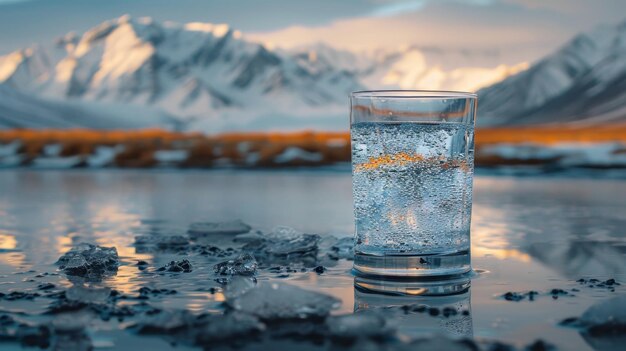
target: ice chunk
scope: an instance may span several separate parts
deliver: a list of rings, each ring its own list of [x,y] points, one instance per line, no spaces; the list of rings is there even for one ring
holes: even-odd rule
[[[241,243],[259,242],[263,240],[264,238],[261,232],[257,231],[253,231],[255,232],[252,232],[241,234],[236,235],[233,241]]]
[[[626,295],[622,295],[599,303],[592,306],[584,312],[580,319],[581,322],[589,326],[600,325],[610,323],[623,325],[626,329]]]
[[[283,241],[296,240],[300,238],[302,234],[301,232],[296,230],[293,228],[285,226],[276,226],[270,233],[266,234],[266,237],[273,240],[281,240]]]
[[[198,237],[214,235],[234,235],[246,233],[250,231],[251,227],[239,220],[233,220],[235,221],[219,222],[203,222],[193,223],[188,230],[188,234],[193,238]]]
[[[157,313],[148,315],[142,320],[135,325],[139,334],[156,334],[171,333],[182,330],[194,324],[196,317],[188,311],[184,310],[174,310],[172,311],[164,310]]]
[[[243,313],[233,312],[225,315],[213,316],[209,317],[206,325],[199,329],[196,338],[196,344],[201,345],[214,346],[212,343],[217,341],[232,340],[236,339],[240,341],[243,339],[253,337],[266,329],[265,325],[255,316]]]
[[[56,333],[77,333],[83,331],[92,319],[91,315],[81,312],[77,312],[73,313],[63,313],[59,314],[52,320],[51,324]]]
[[[343,237],[345,238],[338,239],[336,243],[332,245],[331,250],[329,256],[334,259],[346,259],[350,260],[354,258],[354,239],[351,237]]]
[[[60,257],[57,263],[64,272],[69,275],[98,278],[107,275],[116,275],[119,264],[119,258],[115,247],[103,247],[86,243],[81,243]]]
[[[317,252],[318,244],[320,237],[314,234],[304,234],[292,228],[280,226],[276,228],[271,232],[263,236],[262,240],[246,244],[243,249],[252,251],[257,255],[283,256],[312,254]]]
[[[247,338],[253,338],[261,332],[265,330],[265,326],[258,318],[253,315],[241,313],[236,311],[222,315],[202,315],[196,316],[185,310],[166,310],[148,315],[142,320],[135,324],[134,327],[139,334],[173,334],[187,340],[192,339],[196,345],[205,346],[216,346],[211,343],[229,340],[244,341]]]
[[[106,303],[111,294],[111,289],[107,287],[100,288],[96,288],[88,287],[77,285],[78,286],[73,286],[66,291],[65,294],[66,298],[71,301],[76,301],[90,304],[93,303],[99,304]]]
[[[215,265],[214,268],[215,273],[223,275],[252,275],[256,274],[257,267],[258,265],[256,259],[251,254],[245,253],[240,255],[235,259],[222,262]]]
[[[254,288],[257,283],[256,278],[250,277],[235,276],[227,280],[225,289],[224,294],[227,299],[233,299],[241,295]]]
[[[164,266],[156,270],[158,271],[181,272],[188,273],[192,271],[192,266],[190,262],[186,259],[184,259],[180,261],[172,261]]]
[[[298,287],[286,284],[276,283],[263,283],[233,298],[227,298],[226,303],[229,307],[237,311],[255,315],[264,320],[287,319],[302,319],[327,316],[331,310],[339,308],[341,301],[331,296],[324,294],[305,290]]]
[[[594,350],[614,350],[623,349],[623,346],[626,342],[626,295],[623,295],[601,302],[592,306],[582,314],[578,325],[583,328],[581,333],[586,342],[590,344]]]
[[[385,317],[376,313],[357,313],[338,316],[331,316],[327,318],[326,323],[331,337],[343,339],[354,339],[364,337],[376,339],[377,338],[383,338],[389,336],[393,333],[393,329],[389,327]]]

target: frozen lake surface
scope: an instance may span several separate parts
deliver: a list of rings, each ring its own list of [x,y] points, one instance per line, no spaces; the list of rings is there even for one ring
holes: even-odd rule
[[[90,299],[98,300],[98,289],[110,289],[123,298],[116,300],[116,306],[130,306],[136,315],[106,321],[78,308],[64,311],[87,327],[78,339],[64,340],[78,349],[88,343],[96,347],[185,349],[195,347],[168,332],[145,336],[134,328],[135,318],[158,311],[186,310],[193,314],[221,315],[225,301],[243,311],[247,308],[245,297],[229,297],[212,266],[231,257],[160,248],[138,248],[135,239],[143,235],[189,235],[192,223],[240,220],[265,234],[277,226],[288,226],[304,233],[321,235],[320,251],[325,237],[351,237],[353,229],[351,174],[343,171],[181,171],[158,170],[144,171],[97,170],[34,171],[17,169],[0,171],[0,294],[0,313],[27,323],[59,324],[59,314],[50,313],[50,307],[67,288],[86,286],[93,290]],[[259,263],[258,284],[285,282],[275,293],[291,296],[290,285],[331,295],[340,301],[331,312],[335,316],[410,305],[428,305],[425,314],[418,307],[393,315],[390,330],[408,339],[436,333],[479,340],[499,340],[521,349],[539,339],[564,350],[611,350],[613,339],[596,338],[578,329],[558,325],[564,318],[581,316],[590,306],[626,293],[626,181],[622,179],[598,179],[594,177],[567,177],[480,175],[475,178],[472,223],[472,265],[477,271],[470,284],[451,296],[423,296],[424,287],[415,285],[408,291],[416,296],[375,295],[376,282],[364,282],[356,288],[350,260],[324,259]],[[117,249],[121,263],[116,272],[97,282],[87,282],[68,277],[54,264],[60,256],[82,241]],[[277,345],[261,341],[265,347],[298,344],[306,350],[321,346],[309,337],[298,338],[283,337]],[[188,273],[161,273],[156,269],[187,258],[194,269]],[[44,295],[31,298],[6,298],[14,291]],[[17,342],[0,343],[3,350],[23,347]],[[345,321],[338,319],[326,323],[342,331]],[[135,298],[142,287],[161,290],[145,293],[146,298]],[[452,317],[442,315],[450,305],[459,309]],[[623,284],[599,284],[589,278],[603,282],[612,279]],[[273,325],[266,321],[261,333],[269,332]],[[243,244],[221,244],[216,246],[240,248]],[[320,308],[332,301],[321,299],[316,306]],[[53,343],[64,341],[58,331]],[[323,274],[314,269],[324,265]]]

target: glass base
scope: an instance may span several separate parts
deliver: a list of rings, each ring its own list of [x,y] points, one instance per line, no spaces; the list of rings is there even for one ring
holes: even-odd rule
[[[470,254],[468,250],[458,252],[442,254],[416,255],[389,255],[381,256],[356,253],[354,261],[354,268],[358,275],[373,276],[403,277],[422,278],[446,278],[458,276],[470,272],[471,268],[470,259]]]

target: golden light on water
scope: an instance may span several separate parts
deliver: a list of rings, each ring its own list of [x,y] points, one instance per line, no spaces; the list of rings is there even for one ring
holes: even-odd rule
[[[26,261],[26,257],[23,252],[17,251],[18,243],[14,235],[4,231],[0,231],[0,263],[1,263],[17,268],[24,268]]]
[[[514,249],[498,249],[476,246],[472,246],[472,256],[477,257],[492,257],[503,260],[510,259],[514,259],[518,261],[525,262],[529,262],[533,259],[530,255]]]
[[[475,205],[472,216],[472,242],[471,253],[473,257],[491,257],[502,260],[513,259],[525,263],[533,261],[531,256],[515,248],[516,245],[510,241],[512,236],[509,227],[502,225],[498,225],[495,223],[504,223],[509,214],[504,210],[496,207]]]
[[[18,250],[18,242],[14,235],[0,230],[0,263],[2,263],[15,268],[26,269],[27,264],[26,255],[22,252]]]
[[[0,249],[5,250],[12,250],[16,249],[17,245],[17,241],[14,236],[5,232],[0,232]]]
[[[92,223],[122,224],[129,225],[139,225],[141,224],[139,216],[135,214],[129,213],[116,204],[109,204],[109,205],[98,207],[94,216],[92,219]]]

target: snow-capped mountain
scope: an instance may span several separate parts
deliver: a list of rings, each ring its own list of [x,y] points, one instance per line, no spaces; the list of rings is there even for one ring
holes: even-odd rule
[[[143,116],[156,114],[151,123],[171,127],[173,121],[180,127],[211,132],[229,129],[238,129],[261,125],[267,128],[288,127],[294,121],[283,121],[283,116],[290,116],[299,127],[316,126],[320,116],[325,116],[329,125],[345,126],[345,103],[348,92],[363,87],[350,72],[334,68],[321,71],[315,71],[284,54],[266,49],[263,45],[245,40],[240,32],[223,25],[192,23],[182,25],[170,23],[158,23],[148,18],[136,19],[125,16],[105,22],[80,36],[68,34],[52,45],[31,47],[0,58],[0,125],[21,126],[21,115],[29,116],[29,120],[41,112],[40,121],[59,118],[50,116],[68,116],[67,109],[73,111],[70,116],[85,115],[81,118],[63,118],[63,125],[82,126],[93,126],[89,112],[95,110],[100,115],[111,114],[111,129],[131,125],[146,125]],[[137,121],[120,124],[120,106],[129,106]],[[20,106],[32,105],[26,112],[19,109],[11,96],[20,95],[20,100],[33,99],[32,103],[25,103]],[[33,106],[46,105],[34,112]],[[35,125],[24,121],[24,126]]]
[[[86,103],[79,101],[56,101],[37,97],[17,90],[6,84],[0,84],[0,128],[69,128],[78,127],[100,129],[108,129],[112,128],[129,129],[163,127],[173,129],[179,129],[179,123],[177,119],[155,108],[150,107],[121,104],[105,104],[96,102]]]
[[[204,23],[178,24],[124,16],[104,23],[80,35],[70,33],[48,45],[38,45],[0,57],[0,127],[40,127],[133,128],[160,127],[182,130],[197,130],[211,133],[230,130],[297,129],[346,129],[348,124],[346,114],[347,96],[350,91],[365,89],[431,89],[472,91],[496,83],[480,91],[478,124],[523,124],[578,121],[601,122],[626,121],[626,22],[613,27],[607,26],[577,37],[560,50],[530,67],[524,62],[514,65],[501,65],[498,52],[443,49],[411,46],[390,51],[377,50],[359,53],[340,50],[321,44],[288,50],[270,49],[260,43],[247,40],[240,32],[227,26]]]
[[[555,53],[541,60],[527,70],[485,89],[479,90],[479,124],[488,125],[509,125],[570,122],[587,123],[599,123],[626,122],[626,20],[620,24],[613,26],[604,26],[584,34],[580,34]]]
[[[528,62],[523,62],[513,65],[500,64],[498,52],[462,50],[444,50],[439,48],[410,46],[391,51],[387,50],[376,50],[368,52],[352,52],[335,49],[323,44],[314,45],[296,48],[290,51],[300,63],[321,71],[334,67],[353,73],[370,89],[409,89],[475,91],[483,87],[491,85],[528,68]]]

